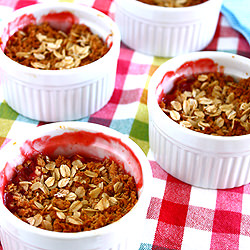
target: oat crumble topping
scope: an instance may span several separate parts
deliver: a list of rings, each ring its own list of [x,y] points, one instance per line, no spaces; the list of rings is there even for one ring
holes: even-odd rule
[[[15,174],[11,180],[6,184],[4,192],[4,202],[7,208],[17,217],[33,226],[48,230],[60,232],[75,232],[93,230],[115,222],[131,210],[138,200],[137,195],[136,186],[134,178],[125,172],[122,167],[113,161],[106,159],[102,161],[86,160],[84,157],[77,155],[71,158],[66,158],[61,155],[53,161],[48,156],[40,155],[32,160],[27,160],[21,165],[17,166]]]
[[[195,131],[207,134],[223,136],[233,136],[250,134],[250,78],[246,79],[241,79],[237,83],[233,77],[225,75],[221,73],[203,73],[189,78],[183,77],[175,82],[172,91],[163,96],[159,103],[162,110],[172,119],[181,125]]]
[[[89,27],[83,24],[73,24],[71,29],[68,34],[60,30],[56,30],[47,23],[43,23],[39,25],[35,24],[30,24],[14,33],[9,39],[5,48],[4,53],[13,60],[23,65],[30,67],[46,70],[53,70],[70,69],[88,64],[97,60],[106,54],[109,49],[104,41],[97,35],[92,33]]]

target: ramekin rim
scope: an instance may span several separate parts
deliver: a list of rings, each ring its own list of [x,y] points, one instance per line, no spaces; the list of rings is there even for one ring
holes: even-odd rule
[[[250,140],[250,134],[238,136],[216,136],[202,133],[183,127],[179,124],[170,118],[161,110],[155,97],[156,96],[151,93],[155,92],[156,84],[152,84],[156,77],[163,77],[163,73],[168,71],[164,68],[174,60],[179,60],[179,58],[183,59],[189,56],[193,56],[197,55],[196,59],[207,58],[210,54],[210,56],[217,55],[222,57],[231,58],[235,58],[238,60],[244,61],[250,65],[250,59],[246,57],[239,55],[227,52],[219,51],[199,51],[197,52],[192,52],[175,57],[170,59],[161,65],[155,72],[152,76],[149,83],[148,92],[148,102],[153,102],[154,107],[148,106],[148,108],[150,115],[154,116],[155,112],[157,112],[163,120],[171,124],[175,128],[182,131],[184,135],[185,134],[202,139],[206,140],[221,141],[230,142],[228,141],[233,141],[233,142],[245,140]],[[188,61],[184,60],[179,63],[182,64]],[[152,107],[155,110],[151,113],[150,111]],[[203,57],[199,57],[200,54]],[[194,58],[189,60],[195,60]]]
[[[203,3],[191,6],[185,7],[166,7],[151,5],[135,0],[130,0],[126,1],[126,4],[129,4],[128,1],[133,4],[137,7],[141,7],[142,9],[149,10],[166,13],[179,13],[177,14],[183,13],[183,14],[187,12],[197,10],[195,9],[203,8],[205,4],[206,5],[210,4],[210,2],[224,1],[222,0],[209,0]],[[121,2],[124,0],[113,0],[116,2]]]
[[[121,41],[121,36],[120,31],[116,23],[112,19],[112,18],[98,10],[88,6],[80,4],[64,2],[57,2],[52,4],[44,3],[38,3],[33,5],[27,6],[12,12],[10,17],[2,21],[0,25],[0,29],[1,33],[8,23],[10,21],[14,18],[16,18],[21,15],[26,13],[26,9],[31,10],[35,9],[36,10],[38,6],[42,6],[43,8],[66,7],[70,10],[79,10],[79,6],[83,10],[89,10],[99,18],[100,16],[106,19],[106,25],[108,25],[112,33],[113,38],[112,45],[107,53],[103,56],[97,60],[89,64],[79,67],[69,69],[57,70],[43,70],[30,67],[21,64],[11,59],[0,49],[0,56],[9,63],[16,67],[21,71],[25,73],[41,75],[42,76],[61,76],[74,74],[84,69],[87,72],[90,67],[92,68],[96,66],[96,64],[103,63],[101,62],[111,55],[118,45],[119,48]]]
[[[91,123],[87,122],[71,121],[65,121],[63,122],[56,122],[40,126],[34,128],[33,133],[37,130],[41,130],[44,132],[34,138],[38,138],[44,135],[45,131],[49,132],[58,129],[62,127],[67,127],[67,129],[77,130],[79,131],[81,126],[83,129],[90,130],[94,133],[97,132],[101,132],[115,138],[120,138],[133,152],[139,161],[142,166],[143,181],[147,185],[143,185],[143,190],[137,202],[133,208],[129,212],[113,223],[97,229],[88,231],[84,231],[75,233],[67,233],[44,230],[44,229],[37,228],[26,223],[18,218],[8,210],[4,204],[0,200],[0,209],[3,210],[11,216],[11,220],[14,220],[18,228],[22,228],[27,232],[41,236],[45,236],[49,238],[59,239],[63,240],[67,240],[92,237],[98,235],[104,235],[114,230],[113,228],[119,227],[118,223],[122,222],[123,224],[125,219],[132,216],[143,206],[143,204],[148,198],[150,188],[150,184],[152,180],[152,174],[150,164],[146,156],[137,144],[127,136],[124,134],[111,128],[98,124]],[[30,137],[30,135],[22,135],[16,140],[9,142],[15,145],[22,143]],[[7,151],[9,147],[13,146],[7,144],[0,150]],[[1,155],[3,151],[0,151]],[[3,215],[1,213],[0,217]],[[97,130],[100,129],[101,131]]]

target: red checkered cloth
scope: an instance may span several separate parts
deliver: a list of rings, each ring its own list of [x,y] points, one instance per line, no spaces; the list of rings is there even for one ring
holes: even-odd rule
[[[151,57],[134,51],[122,44],[119,58],[115,88],[112,98],[106,106],[94,114],[80,120],[101,124],[112,128],[126,134],[138,144],[147,155],[152,167],[153,176],[152,195],[145,220],[145,225],[140,242],[140,250],[165,250],[169,249],[197,250],[220,249],[218,250],[250,249],[250,185],[224,190],[212,190],[193,187],[174,178],[161,169],[151,155],[148,140],[148,121],[146,101],[147,97],[147,84],[149,79],[160,64],[168,59]],[[230,52],[250,58],[250,46],[242,35],[230,27],[225,17],[221,14],[214,39],[205,50],[213,50]],[[2,147],[20,132],[24,133],[32,127],[44,124],[38,121],[30,120],[14,112],[6,103],[0,93],[0,143]],[[37,0],[0,0],[0,19],[4,18],[10,12],[18,8],[37,3]],[[69,1],[89,5],[99,10],[113,18],[115,10],[113,0],[77,0]]]

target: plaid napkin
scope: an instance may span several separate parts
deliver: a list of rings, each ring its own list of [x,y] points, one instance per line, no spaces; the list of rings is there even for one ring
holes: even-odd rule
[[[221,11],[226,17],[232,27],[244,35],[250,45],[250,1],[248,0],[224,0]]]
[[[118,64],[115,89],[112,97],[108,104],[100,110],[92,115],[79,120],[101,124],[110,127],[127,135],[139,145],[150,161],[153,174],[153,181],[151,198],[140,243],[139,250],[177,250],[239,250],[250,249],[250,185],[224,190],[213,190],[197,188],[184,183],[176,179],[164,171],[153,158],[149,147],[148,136],[147,89],[149,80],[156,69],[167,60],[166,58],[152,57],[134,51],[122,44]],[[28,133],[29,129],[44,124],[43,122],[28,119],[12,110],[5,102],[0,89],[0,149],[20,133]],[[224,51],[245,56],[250,58],[250,47],[248,42],[241,34],[231,27],[226,18],[221,14],[214,39],[205,50],[211,50]],[[112,0],[67,0],[71,2],[86,4],[99,10],[114,18],[115,6]],[[28,5],[37,3],[37,0],[9,0],[0,0],[0,16],[6,9],[13,10]],[[48,2],[48,0],[42,0],[38,2]],[[239,1],[231,0],[239,3]]]

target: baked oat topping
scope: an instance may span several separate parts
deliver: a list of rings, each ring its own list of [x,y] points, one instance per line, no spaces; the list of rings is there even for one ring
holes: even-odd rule
[[[197,5],[205,2],[209,0],[138,0],[136,1],[140,1],[140,2],[152,5],[166,7],[187,7]]]
[[[30,67],[46,70],[57,70],[74,68],[88,64],[97,60],[106,54],[109,50],[106,43],[97,35],[92,33],[88,26],[81,24],[73,24],[68,34],[62,31],[54,29],[47,23],[43,23],[41,24],[31,24],[18,31],[11,36],[8,41],[5,48],[4,53],[13,60],[23,65]]]
[[[66,158],[61,155],[53,161],[48,156],[40,155],[33,159],[25,161],[23,164],[16,167],[16,171],[13,177],[6,185],[4,191],[4,202],[7,208],[17,217],[33,226],[48,230],[60,232],[75,232],[93,230],[115,222],[131,210],[138,200],[137,195],[136,186],[134,178],[125,172],[122,167],[113,161],[106,159],[102,161],[88,160],[81,156],[77,155],[71,158]]]
[[[173,120],[185,127],[201,133],[223,136],[234,136],[250,134],[250,78],[246,79],[241,79],[237,82],[231,76],[227,76],[221,73],[203,73],[189,78],[183,77],[177,80],[174,84],[173,89],[162,98],[159,103],[162,110]]]

